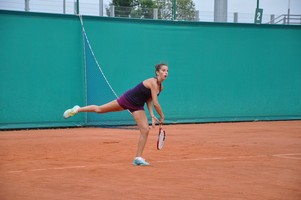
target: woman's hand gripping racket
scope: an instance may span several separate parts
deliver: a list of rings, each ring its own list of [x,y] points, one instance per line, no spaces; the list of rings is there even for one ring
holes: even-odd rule
[[[155,116],[154,118],[159,124],[159,132],[157,140],[157,150],[161,150],[163,148],[165,140],[165,130],[163,129],[163,125]]]

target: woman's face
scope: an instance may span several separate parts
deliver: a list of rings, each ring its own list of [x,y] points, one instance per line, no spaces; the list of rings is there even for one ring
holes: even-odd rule
[[[156,73],[159,79],[160,78],[161,80],[165,80],[168,76],[168,66],[164,65],[162,65],[160,69],[158,70],[160,71],[156,71]]]

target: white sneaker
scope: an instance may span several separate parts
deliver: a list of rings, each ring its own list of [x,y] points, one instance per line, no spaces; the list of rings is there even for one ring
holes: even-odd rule
[[[72,108],[65,111],[63,115],[64,118],[68,118],[73,116],[77,114],[78,113],[78,109],[81,108],[77,105]]]
[[[149,166],[150,164],[149,163],[145,161],[146,160],[141,157],[136,157],[133,162],[132,164],[136,166]]]

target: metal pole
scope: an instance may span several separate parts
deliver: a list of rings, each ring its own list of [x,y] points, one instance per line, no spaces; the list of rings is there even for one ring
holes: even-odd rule
[[[238,12],[234,12],[234,21],[232,22],[237,23],[238,23]]]
[[[255,13],[254,23],[257,24],[261,24],[262,22],[262,17],[263,9],[260,9],[259,6],[259,0],[257,0],[257,4],[256,8]]]
[[[273,24],[275,23],[275,15],[273,13],[270,17],[270,23]]]
[[[158,8],[154,8],[153,11],[153,19],[158,19]]]
[[[30,11],[29,4],[29,0],[25,0],[25,11],[28,12]]]
[[[74,3],[74,14],[79,15],[79,0],[75,0]]]
[[[99,16],[103,16],[103,0],[99,0]]]
[[[63,14],[66,14],[66,0],[64,0],[63,3]]]
[[[227,22],[227,12],[228,0],[214,0],[214,22]]]
[[[115,7],[116,6],[112,5],[110,7],[110,17],[115,17]]]
[[[290,24],[290,0],[288,0],[288,15],[287,24]]]
[[[77,0],[77,13],[79,16],[79,0]]]
[[[173,2],[173,20],[176,20],[177,15],[176,17],[177,5],[176,6],[177,1],[175,0]]]
[[[200,21],[199,14],[199,10],[196,10],[195,13],[195,21]]]

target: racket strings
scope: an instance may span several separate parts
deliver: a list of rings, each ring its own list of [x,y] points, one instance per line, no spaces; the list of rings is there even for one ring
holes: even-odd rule
[[[161,129],[160,127],[158,138],[157,145],[157,149],[160,150],[162,149],[164,144],[165,138],[165,132],[162,127]]]

